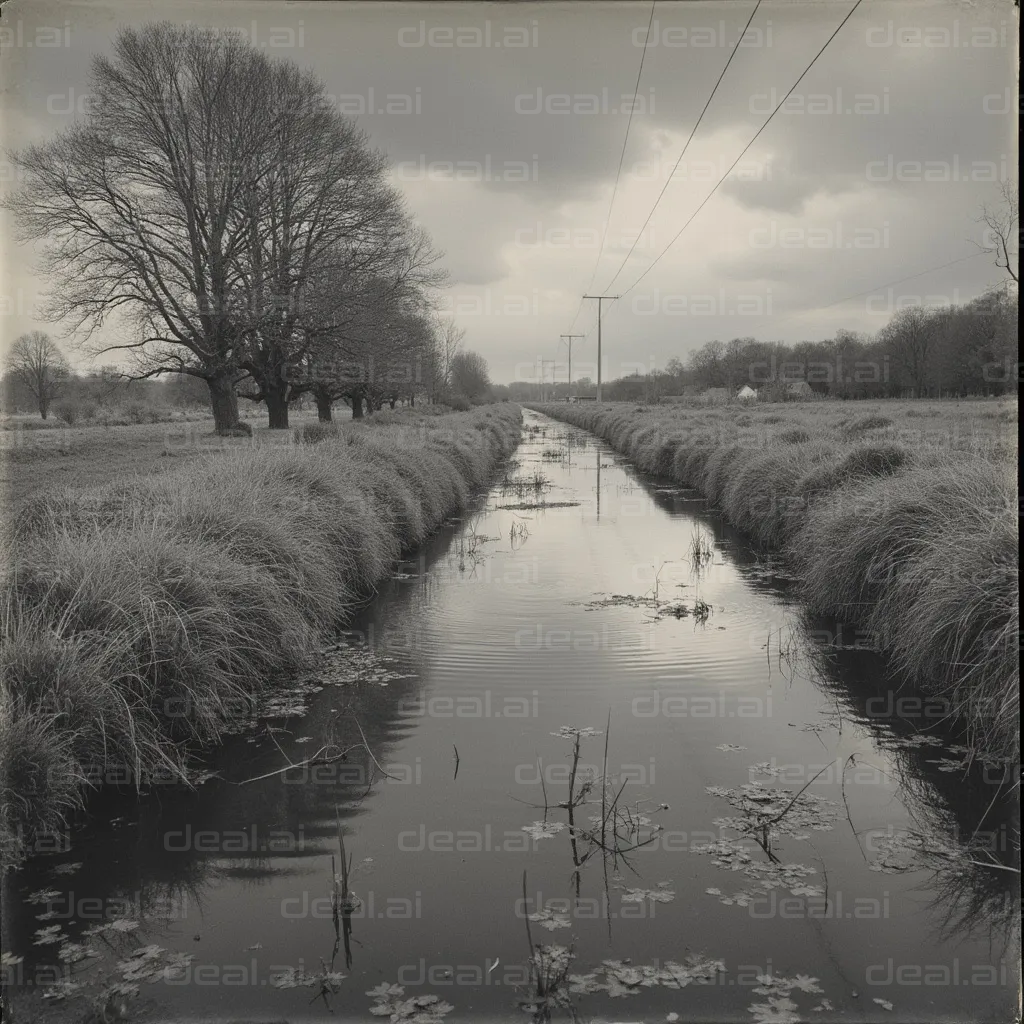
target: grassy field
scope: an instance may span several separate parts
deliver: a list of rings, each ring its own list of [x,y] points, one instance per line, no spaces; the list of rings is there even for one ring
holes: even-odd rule
[[[324,428],[308,423],[286,437],[302,442],[280,446],[241,439],[232,451],[187,451],[185,464],[152,457],[151,445],[161,445],[146,432],[92,450],[87,432],[76,435],[93,466],[84,476],[111,481],[94,487],[47,486],[45,466],[56,456],[44,454],[7,520],[2,540],[3,587],[0,591],[0,797],[6,812],[0,824],[0,860],[16,858],[26,830],[57,828],[64,814],[80,803],[87,780],[121,768],[138,783],[157,772],[185,778],[190,750],[212,741],[250,715],[260,692],[306,665],[323,633],[339,623],[395,561],[468,501],[518,443],[521,415],[517,406],[502,405],[440,416],[415,409],[377,415],[368,421]],[[177,469],[154,473],[164,461]]]
[[[1017,462],[1017,401],[970,401],[799,402],[695,409],[677,405],[648,407],[625,404],[538,406],[548,414],[597,433],[643,469],[697,489],[732,523],[765,549],[784,551],[797,569],[809,609],[855,623],[869,631],[899,670],[927,691],[946,700],[950,718],[963,726],[974,744],[991,755],[1016,757],[1019,749]]]
[[[192,414],[170,422],[107,425],[85,424],[68,427],[53,419],[42,421],[37,417],[6,417],[0,426],[0,499],[9,508],[16,507],[44,491],[52,491],[63,486],[80,487],[106,483],[121,475],[150,474],[182,466],[198,458],[230,449],[291,444],[294,439],[291,431],[269,431],[265,425],[266,415],[260,410],[243,410],[251,415],[243,418],[253,427],[253,437],[220,437],[214,433],[211,416]],[[291,419],[297,427],[316,422],[316,413],[312,410],[292,414]]]

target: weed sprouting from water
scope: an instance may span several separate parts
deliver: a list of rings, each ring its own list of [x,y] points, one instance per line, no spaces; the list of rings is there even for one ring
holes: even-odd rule
[[[692,535],[689,547],[689,560],[694,569],[700,571],[713,561],[714,548],[714,538],[703,529],[698,529]]]

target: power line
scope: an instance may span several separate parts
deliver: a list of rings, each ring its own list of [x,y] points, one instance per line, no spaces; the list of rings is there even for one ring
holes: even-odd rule
[[[672,180],[682,160],[730,65],[739,47],[739,43],[733,48],[701,112],[655,202],[637,236],[615,274],[607,286],[608,291],[612,287],[631,256]],[[761,0],[757,1],[739,38],[743,40],[760,5]]]
[[[617,171],[599,248],[591,278],[585,290],[589,291],[593,284],[603,251],[616,195],[618,182],[620,177],[628,142],[629,133],[636,102],[657,1],[652,0],[650,17],[634,90],[634,97],[631,105]],[[570,327],[570,332],[574,326],[582,306],[582,299]]]
[[[638,278],[621,294],[625,295],[639,284],[672,247],[681,235],[726,179],[742,158],[813,66],[817,60],[864,0],[856,0],[854,5],[794,83],[732,164],[665,248]]]

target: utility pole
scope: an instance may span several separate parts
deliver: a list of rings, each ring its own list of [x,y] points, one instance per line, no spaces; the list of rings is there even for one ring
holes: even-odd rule
[[[582,339],[586,335],[578,334],[561,334],[560,338],[566,341],[568,346],[568,382],[569,388],[568,395],[571,399],[571,385],[572,381],[571,372],[571,357],[573,340],[578,339]]]
[[[546,387],[545,368],[549,365],[552,369],[552,383],[554,380],[554,367],[556,364],[556,360],[546,360],[540,359],[541,379],[542,402],[547,402]]]
[[[584,295],[583,299],[597,299],[598,303],[598,334],[597,338],[598,342],[597,361],[597,391],[596,398],[597,402],[602,402],[602,337],[601,328],[602,300],[608,299],[613,300],[617,299],[621,296],[601,295]]]

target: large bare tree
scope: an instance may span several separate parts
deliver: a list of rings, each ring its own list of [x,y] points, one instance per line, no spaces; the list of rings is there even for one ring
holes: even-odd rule
[[[46,420],[51,402],[69,377],[69,368],[59,348],[46,333],[35,330],[17,337],[8,354],[7,361],[7,372],[31,393],[35,399],[41,418]]]
[[[386,181],[386,157],[370,148],[365,134],[329,104],[322,85],[314,76],[284,62],[275,64],[268,86],[272,107],[288,113],[278,119],[268,150],[266,167],[248,197],[244,212],[249,224],[249,245],[240,269],[246,308],[254,314],[240,363],[258,388],[251,395],[267,403],[270,428],[287,427],[288,401],[297,370],[305,365],[310,343],[342,328],[352,320],[352,282],[391,280],[408,289],[416,272],[437,258],[425,237],[410,224],[400,195]]]
[[[93,60],[94,111],[50,141],[14,155],[27,181],[7,202],[20,220],[24,237],[42,242],[43,267],[57,282],[49,314],[88,336],[115,313],[123,313],[135,337],[97,349],[134,354],[135,376],[151,376],[169,371],[195,375],[207,381],[217,430],[226,431],[239,423],[234,385],[242,373],[238,357],[252,318],[239,302],[238,264],[249,244],[251,224],[239,213],[266,164],[265,153],[278,115],[267,104],[268,59],[235,35],[215,37],[198,29],[161,23],[119,33],[112,57]]]
[[[238,427],[236,384],[251,377],[251,394],[267,402],[272,427],[287,426],[288,379],[316,331],[328,328],[322,301],[311,319],[308,296],[315,283],[400,274],[404,259],[420,245],[397,194],[387,183],[385,158],[370,149],[364,135],[329,103],[320,81],[288,62],[273,61],[235,34],[213,36],[199,29],[161,24],[121,32],[110,59],[98,58],[93,67],[94,112],[52,140],[16,155],[27,182],[7,201],[21,221],[23,237],[41,242],[45,270],[58,282],[49,315],[87,336],[117,312],[125,315],[135,336],[98,348],[130,356],[134,377],[184,372],[206,380],[218,431]]]

